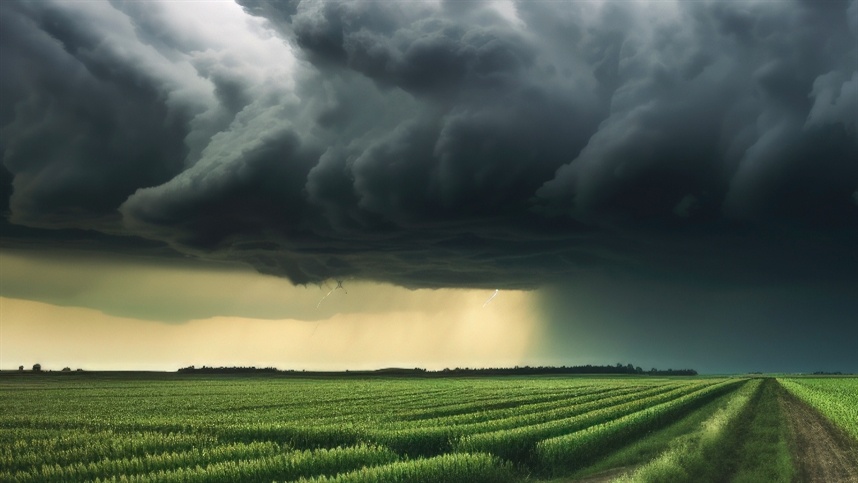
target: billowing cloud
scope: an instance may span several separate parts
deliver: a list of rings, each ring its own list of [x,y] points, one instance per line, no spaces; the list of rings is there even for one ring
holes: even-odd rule
[[[240,0],[240,4],[142,4],[117,0],[109,3],[3,2],[0,6],[0,129],[3,164],[12,177],[9,222],[38,229],[93,230],[124,240],[133,237],[162,242],[178,253],[208,259],[238,261],[301,284],[344,275],[414,287],[463,286],[529,288],[595,272],[737,281],[799,279],[853,280],[858,266],[858,46],[857,1],[794,2],[401,2]],[[62,242],[64,231],[55,231],[44,239]],[[106,236],[99,243],[119,247]]]

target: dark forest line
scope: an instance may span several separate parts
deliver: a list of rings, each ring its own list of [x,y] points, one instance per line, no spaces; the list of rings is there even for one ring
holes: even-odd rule
[[[619,363],[615,365],[550,366],[518,366],[510,368],[447,368],[435,371],[419,368],[386,368],[374,370],[344,371],[323,371],[281,370],[271,367],[260,368],[252,367],[201,367],[189,366],[178,369],[178,373],[187,374],[270,374],[304,376],[399,376],[422,377],[483,376],[553,375],[641,375],[664,376],[695,376],[699,373],[693,369],[672,369],[662,370],[655,368],[645,371],[640,367],[630,364],[624,365]]]

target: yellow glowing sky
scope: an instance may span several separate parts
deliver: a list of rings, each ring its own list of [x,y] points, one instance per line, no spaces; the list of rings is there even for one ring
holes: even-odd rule
[[[36,258],[22,253],[0,252],[0,369],[28,368],[38,361],[45,369],[80,368],[95,370],[173,370],[187,365],[272,366],[284,369],[334,370],[391,367],[485,367],[512,366],[526,363],[541,335],[532,292],[502,291],[489,305],[482,307],[493,291],[452,289],[410,290],[395,286],[350,280],[344,281],[349,293],[337,290],[316,307],[329,288],[292,286],[288,281],[236,268],[196,268],[114,260],[109,263],[81,257]]]

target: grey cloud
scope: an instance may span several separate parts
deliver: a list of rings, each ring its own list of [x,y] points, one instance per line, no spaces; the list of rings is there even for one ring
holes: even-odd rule
[[[857,2],[690,2],[677,4],[514,2],[515,18],[491,2],[278,2],[243,0],[239,3],[255,18],[253,38],[207,47],[205,32],[179,32],[162,18],[168,10],[149,12],[133,2],[115,2],[97,12],[128,24],[111,32],[95,25],[96,13],[77,14],[59,4],[3,3],[2,145],[3,163],[14,178],[10,220],[48,228],[89,228],[164,242],[177,252],[203,258],[239,261],[302,284],[345,275],[410,286],[530,287],[596,272],[740,282],[812,277],[850,281],[858,269],[855,188],[858,183],[856,27],[849,17]],[[279,35],[280,58],[257,44]],[[107,47],[101,35],[123,44]]]
[[[811,95],[815,101],[807,120],[806,126],[820,126],[841,123],[845,126],[854,128],[858,118],[858,71],[852,73],[851,78],[846,78],[843,72],[833,71],[815,78]]]
[[[825,88],[829,79],[857,72],[855,62],[843,61],[856,54],[855,39],[836,12],[818,12],[816,6],[785,8],[764,3],[737,9],[738,4],[693,4],[683,4],[678,23],[655,28],[639,38],[619,62],[619,88],[614,92],[610,114],[578,158],[561,168],[537,195],[555,208],[561,207],[584,219],[614,221],[618,218],[665,215],[689,191],[710,200],[711,209],[733,218],[757,217],[759,222],[783,205],[786,196],[805,196],[800,200],[786,201],[799,209],[785,216],[796,218],[814,217],[830,201],[824,192],[834,188],[843,195],[850,185],[835,180],[856,178],[854,123],[843,122],[828,109],[832,96]],[[824,186],[802,187],[801,178],[828,178]],[[848,112],[849,94],[844,91],[841,112]],[[807,118],[812,96],[816,98],[816,106]],[[835,209],[847,211],[842,202]]]
[[[115,218],[115,208],[139,186],[163,183],[179,172],[186,149],[182,141],[185,134],[185,120],[181,112],[173,113],[159,100],[159,87],[105,51],[104,45],[81,25],[57,12],[40,9],[38,4],[21,5],[7,2],[0,11],[3,68],[2,85],[2,140],[4,165],[14,176],[14,192],[10,201],[12,221],[28,225],[84,227],[100,226],[103,218]]]

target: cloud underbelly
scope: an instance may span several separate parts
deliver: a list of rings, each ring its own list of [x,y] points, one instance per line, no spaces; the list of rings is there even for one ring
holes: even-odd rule
[[[393,8],[381,2],[248,2],[220,5],[206,13],[232,35],[219,35],[197,10],[164,4],[148,11],[131,5],[98,4],[72,9],[61,3],[2,3],[3,98],[0,108],[3,164],[11,175],[10,222],[45,229],[83,229],[161,241],[177,252],[203,258],[238,261],[302,284],[346,275],[414,287],[528,288],[593,272],[760,280],[814,276],[841,280],[855,273],[858,211],[858,108],[855,3],[796,4],[551,2],[493,3],[402,3]]]

